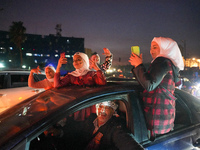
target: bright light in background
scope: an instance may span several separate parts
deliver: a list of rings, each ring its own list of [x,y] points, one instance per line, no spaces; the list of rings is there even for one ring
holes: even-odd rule
[[[122,72],[122,70],[120,69],[118,69],[117,72]]]
[[[105,71],[108,73],[112,73],[114,71],[110,69],[109,69]]]
[[[25,70],[26,66],[27,65],[22,65],[22,69],[23,67]]]
[[[65,55],[65,57],[70,58],[70,55]]]
[[[26,56],[32,56],[32,53],[26,53]]]
[[[116,71],[116,68],[111,68],[107,70],[106,69],[106,73],[112,73]]]
[[[4,68],[5,67],[3,63],[0,63],[0,68]]]
[[[9,62],[12,62],[12,60],[9,60]]]

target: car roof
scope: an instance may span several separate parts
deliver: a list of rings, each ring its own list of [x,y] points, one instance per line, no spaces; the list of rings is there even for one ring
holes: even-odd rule
[[[24,74],[29,75],[30,73],[30,69],[29,71],[27,70],[0,70],[0,74],[10,73],[11,74]],[[41,73],[41,74],[45,74],[43,70]]]

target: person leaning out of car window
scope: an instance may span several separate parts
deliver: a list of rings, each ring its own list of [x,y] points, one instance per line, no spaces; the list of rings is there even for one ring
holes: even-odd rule
[[[69,126],[65,126],[61,128],[54,128],[54,130],[50,130],[51,133],[47,133],[58,137],[63,139],[59,141],[61,145],[65,147],[67,147],[71,149],[82,150],[105,150],[109,149],[124,150],[143,150],[144,148],[137,142],[136,141],[133,136],[128,130],[126,127],[126,125],[122,123],[123,121],[121,120],[119,115],[117,115],[116,110],[118,106],[114,101],[106,101],[95,105],[97,106],[96,107],[96,114],[92,114],[88,119],[82,122],[79,122],[73,125],[77,129],[72,129],[75,131],[79,130],[78,131],[75,135],[71,134],[75,140],[69,141],[65,141],[66,139],[70,139],[69,134],[71,130]],[[63,143],[67,143],[70,145],[64,146],[64,145]]]
[[[54,87],[54,75],[56,71],[54,67],[50,65],[46,67],[45,68],[46,79],[45,79],[41,81],[36,82],[35,83],[33,74],[36,73],[36,74],[41,73],[41,71],[39,67],[38,65],[38,67],[31,70],[28,80],[28,86],[34,88],[44,88],[46,90]]]
[[[59,87],[68,86],[66,85],[71,85],[88,86],[105,85],[106,83],[106,79],[104,74],[97,65],[96,63],[93,64],[97,70],[98,71],[91,71],[89,68],[89,60],[88,56],[84,53],[80,52],[76,52],[73,57],[73,65],[75,69],[75,71],[73,71],[70,73],[69,73],[61,79],[60,78],[60,69],[62,65],[67,63],[67,58],[65,57],[60,57],[56,70],[56,72],[54,78],[54,87],[58,88]],[[89,116],[91,112],[92,113],[95,113],[95,108],[93,105],[93,107],[85,109],[82,110],[75,113],[74,114],[74,119],[77,120],[83,120]]]
[[[143,94],[144,110],[150,137],[154,140],[156,134],[163,134],[173,130],[174,125],[175,113],[175,102],[176,98],[174,97],[175,85],[179,80],[179,70],[184,70],[184,65],[182,56],[179,48],[176,42],[170,38],[160,37],[154,37],[151,43],[150,53],[153,59],[149,68],[147,72],[142,61],[142,54],[139,56],[133,53],[131,55],[129,61],[133,67],[132,71],[138,81],[144,88]]]
[[[97,64],[97,65],[105,74],[106,70],[107,70],[111,67],[113,58],[113,55],[108,48],[103,48],[104,52],[103,55],[105,55],[105,62],[102,64],[100,64],[100,57],[96,52],[92,54],[92,55],[89,59],[90,65],[90,69],[92,70],[96,70],[99,69],[94,67],[97,66],[93,64]]]

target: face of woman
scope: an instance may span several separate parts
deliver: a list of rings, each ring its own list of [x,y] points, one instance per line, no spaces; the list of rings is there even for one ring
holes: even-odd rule
[[[80,57],[82,56],[76,55],[73,57],[73,67],[74,65],[75,69],[79,69],[83,67],[83,59]]]
[[[151,43],[151,46],[150,53],[153,59],[155,59],[160,53],[160,48],[158,44],[154,41]]]
[[[52,69],[48,68],[46,69],[45,70],[46,78],[49,79],[54,78],[54,75],[55,73]]]

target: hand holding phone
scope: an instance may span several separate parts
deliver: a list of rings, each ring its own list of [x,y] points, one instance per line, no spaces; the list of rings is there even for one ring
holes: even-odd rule
[[[65,52],[62,52],[60,55],[61,58],[65,58]]]
[[[138,46],[132,46],[131,48],[131,52],[135,53],[136,55],[140,56],[140,47]]]

